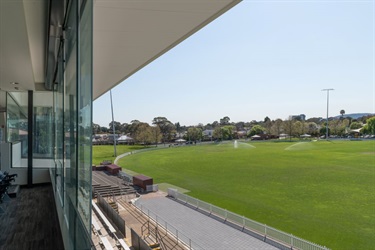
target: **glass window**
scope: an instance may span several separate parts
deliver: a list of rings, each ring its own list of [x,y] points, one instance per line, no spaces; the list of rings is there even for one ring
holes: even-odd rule
[[[52,162],[54,150],[53,144],[54,126],[53,98],[53,92],[34,92],[34,108],[33,113],[34,117],[33,121],[34,125],[33,126],[34,132],[33,149],[34,167],[50,167],[54,166],[53,162]],[[50,159],[47,161],[41,161],[44,159]]]
[[[55,130],[54,137],[54,145],[55,153],[54,151],[55,167],[56,172],[55,177],[55,182],[57,193],[59,196],[62,207],[64,206],[64,151],[65,149],[64,142],[64,88],[63,75],[64,77],[63,42],[60,45],[60,52],[58,58],[58,69],[56,82],[54,92],[54,126]]]
[[[78,91],[79,104],[78,105],[79,114],[78,125],[78,137],[79,145],[78,160],[79,164],[78,179],[78,209],[87,231],[91,231],[91,215],[90,211],[91,207],[91,157],[92,115],[92,1],[86,1],[86,3],[83,7],[80,24],[79,57],[79,65],[80,69]]]
[[[13,167],[27,167],[27,160],[21,160],[27,158],[28,146],[28,129],[27,108],[27,104],[28,96],[27,92],[8,92],[6,99],[7,103],[6,108],[7,123],[6,127],[7,131],[7,141],[12,143],[13,157]]]

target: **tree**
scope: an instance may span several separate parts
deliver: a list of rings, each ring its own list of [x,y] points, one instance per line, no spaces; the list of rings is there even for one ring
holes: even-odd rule
[[[227,116],[226,116],[221,119],[220,120],[220,125],[229,125],[230,118]]]
[[[128,130],[130,132],[127,132],[131,134],[130,135],[134,137],[138,127],[141,123],[139,120],[132,120],[130,126],[129,125]]]
[[[254,135],[263,134],[265,130],[266,129],[259,125],[254,125],[248,133],[248,137],[250,137]]]
[[[318,125],[314,122],[308,122],[306,126],[307,132],[309,134],[313,136],[318,136]]]
[[[332,119],[334,120],[329,121],[329,128],[333,135],[338,135],[340,131],[340,120],[336,119]]]
[[[264,126],[266,133],[269,133],[267,134],[271,133],[272,122],[270,118],[267,116],[264,118]]]
[[[234,135],[235,127],[231,125],[226,125],[228,126],[224,126],[221,128],[222,130],[223,139],[226,140],[230,140],[234,138]]]
[[[98,134],[100,131],[100,125],[98,124],[92,123],[92,130],[93,134]]]
[[[286,133],[289,134],[290,139],[291,141],[291,139],[294,134],[294,125],[293,127],[294,122],[293,119],[288,119],[283,122],[283,128]]]
[[[293,124],[294,135],[298,137],[303,134],[303,126],[304,126],[302,122],[298,120]]]
[[[109,130],[113,132],[113,128],[112,123],[114,123],[114,125],[115,133],[116,133],[121,130],[121,123],[116,121],[112,122],[110,122],[109,125]]]
[[[350,125],[350,129],[354,130],[352,129],[358,129],[362,127],[362,124],[358,122],[352,122]]]
[[[345,115],[345,110],[341,109],[343,110],[340,110],[341,117],[343,118],[344,113]]]
[[[325,136],[326,134],[326,128],[327,130],[326,126],[322,126],[324,127],[321,127],[319,131],[320,133],[321,134]],[[328,128],[328,135],[332,134],[330,132],[330,128]]]
[[[153,120],[152,124],[156,125],[158,126],[160,130],[162,135],[162,139],[164,143],[172,139],[172,135],[175,130],[175,128],[174,124],[170,122],[167,118],[163,117],[155,117]]]
[[[252,120],[250,123],[251,126],[257,125],[260,123],[255,120]]]
[[[366,120],[367,133],[370,134],[375,135],[375,116]]]
[[[215,121],[211,124],[213,129],[215,129],[215,128],[220,126],[219,122],[217,121]]]
[[[127,123],[122,123],[120,127],[120,131],[124,134],[127,134],[131,132],[130,129],[131,125]]]
[[[149,144],[151,143],[153,138],[151,128],[149,124],[145,123],[138,123],[137,129],[134,134],[133,137],[135,140],[136,141],[145,145]]]
[[[100,127],[100,131],[104,133],[107,133],[108,132],[108,128],[106,127]]]
[[[245,126],[245,123],[243,122],[239,122],[235,123],[236,130],[239,131],[243,130]]]
[[[153,141],[155,144],[156,147],[158,143],[162,138],[162,135],[159,127],[157,126],[152,126],[151,128],[151,132],[153,140]]]
[[[178,122],[174,124],[177,132],[179,132],[177,133],[181,132],[181,126],[179,122]]]
[[[194,141],[201,140],[202,138],[202,129],[197,127],[190,127],[187,131],[187,137],[190,141]]]
[[[223,139],[223,135],[221,127],[217,126],[219,127],[215,127],[214,131],[212,136],[216,139],[222,140]]]
[[[282,132],[282,127],[283,121],[280,119],[276,119],[273,123],[271,127],[271,134],[279,136]]]
[[[204,129],[208,130],[212,130],[213,128],[212,124],[208,123],[204,126]]]

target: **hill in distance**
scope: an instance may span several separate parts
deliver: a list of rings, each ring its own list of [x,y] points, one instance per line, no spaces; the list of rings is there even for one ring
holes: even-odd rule
[[[352,119],[356,119],[360,118],[364,116],[368,116],[375,115],[375,114],[371,113],[353,113],[351,114],[344,114],[343,116],[344,118],[351,117]],[[340,115],[336,116],[332,118],[338,119],[342,116]]]

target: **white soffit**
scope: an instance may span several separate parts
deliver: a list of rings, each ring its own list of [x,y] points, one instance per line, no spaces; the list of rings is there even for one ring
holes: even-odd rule
[[[47,16],[48,13],[47,8],[47,0],[24,0],[24,6],[26,23],[29,41],[30,52],[32,64],[34,75],[34,79],[35,83],[45,83],[45,63],[46,55],[45,57],[46,45],[46,35],[48,19]]]
[[[0,89],[7,91],[17,91],[16,86],[19,91],[31,90],[35,90],[35,83],[44,83],[44,78],[45,46],[47,19],[46,21],[47,11],[47,6],[48,2],[45,0],[0,0]],[[11,82],[16,82],[20,84],[12,85]]]
[[[14,90],[14,86],[9,83],[13,82],[17,82],[24,88],[29,89],[33,89],[33,74],[30,53],[27,34],[24,10],[22,1],[0,1],[0,88],[3,90]]]
[[[96,0],[94,4],[93,59],[93,68],[94,74],[93,85],[93,99],[97,98],[121,82],[146,65],[172,48],[241,1],[239,0],[150,0],[134,1]]]

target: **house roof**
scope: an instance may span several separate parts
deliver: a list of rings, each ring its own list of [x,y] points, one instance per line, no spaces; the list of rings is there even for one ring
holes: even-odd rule
[[[116,140],[118,141],[127,141],[134,140],[132,137],[125,135],[123,135]]]

